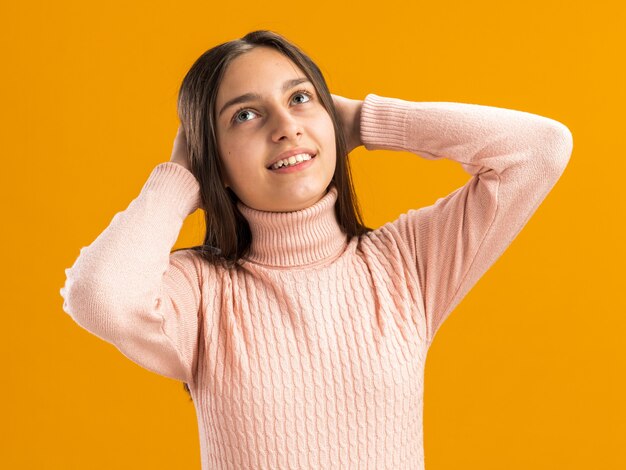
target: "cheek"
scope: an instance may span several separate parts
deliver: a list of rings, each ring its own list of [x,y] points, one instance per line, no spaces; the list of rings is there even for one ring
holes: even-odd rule
[[[325,134],[325,138],[327,149],[327,151],[336,152],[336,138],[334,128],[330,115],[326,121],[325,130],[324,128]]]
[[[238,146],[238,139],[228,136],[224,136],[224,138],[218,141],[217,145],[221,160],[224,167],[230,169],[234,160],[236,160],[237,155],[241,154],[243,150],[240,147],[240,142]]]
[[[318,135],[318,139],[327,147],[326,152],[331,150],[329,147],[331,143],[334,145],[335,139],[335,134],[333,124],[331,119],[329,115],[325,112],[315,121],[315,128]]]
[[[236,175],[238,166],[234,164],[236,158],[236,154],[231,151],[227,149],[222,155],[222,165],[226,173],[230,176]]]

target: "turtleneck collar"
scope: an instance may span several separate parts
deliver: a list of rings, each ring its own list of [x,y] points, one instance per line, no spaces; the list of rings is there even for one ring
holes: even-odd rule
[[[239,201],[237,203],[238,208],[249,224],[252,237],[250,251],[245,259],[260,264],[279,267],[291,267],[315,264],[337,255],[344,249],[347,243],[347,236],[342,230],[335,213],[335,204],[338,194],[335,185],[331,183],[329,190],[318,202],[306,208],[290,212],[281,212],[263,211],[252,208]]]

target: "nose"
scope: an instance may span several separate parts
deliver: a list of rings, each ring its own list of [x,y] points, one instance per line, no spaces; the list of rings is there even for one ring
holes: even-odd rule
[[[302,135],[303,131],[301,123],[288,110],[280,109],[274,112],[274,122],[272,132],[272,139],[274,142],[278,142],[282,140],[291,140],[295,141]]]

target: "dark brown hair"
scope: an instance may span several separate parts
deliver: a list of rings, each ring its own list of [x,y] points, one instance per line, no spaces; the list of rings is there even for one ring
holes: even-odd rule
[[[202,245],[174,250],[194,250],[208,262],[230,268],[235,267],[240,258],[245,257],[249,250],[251,242],[251,232],[247,221],[237,208],[238,198],[230,187],[225,188],[223,183],[224,169],[218,151],[216,136],[216,99],[220,83],[230,62],[237,57],[259,46],[274,48],[293,62],[313,84],[322,105],[327,111],[332,120],[336,139],[336,166],[332,181],[338,190],[335,211],[339,224],[348,237],[358,236],[373,230],[364,224],[352,182],[345,136],[329,90],[322,73],[316,64],[296,46],[277,33],[265,29],[248,33],[240,39],[228,41],[209,49],[198,58],[184,77],[178,95],[178,113],[187,141],[187,149],[190,161],[190,170],[199,182],[202,208],[205,213],[206,234]],[[190,394],[189,386],[184,382],[184,389]]]

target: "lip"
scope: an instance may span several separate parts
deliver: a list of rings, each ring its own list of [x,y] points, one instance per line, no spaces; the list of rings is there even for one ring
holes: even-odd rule
[[[280,154],[274,159],[273,159],[271,163],[266,166],[266,168],[271,170],[271,166],[280,160],[286,159],[292,156],[297,155],[302,153],[306,153],[312,156],[312,157],[317,155],[312,149],[308,148],[301,147],[297,147],[286,151]]]

